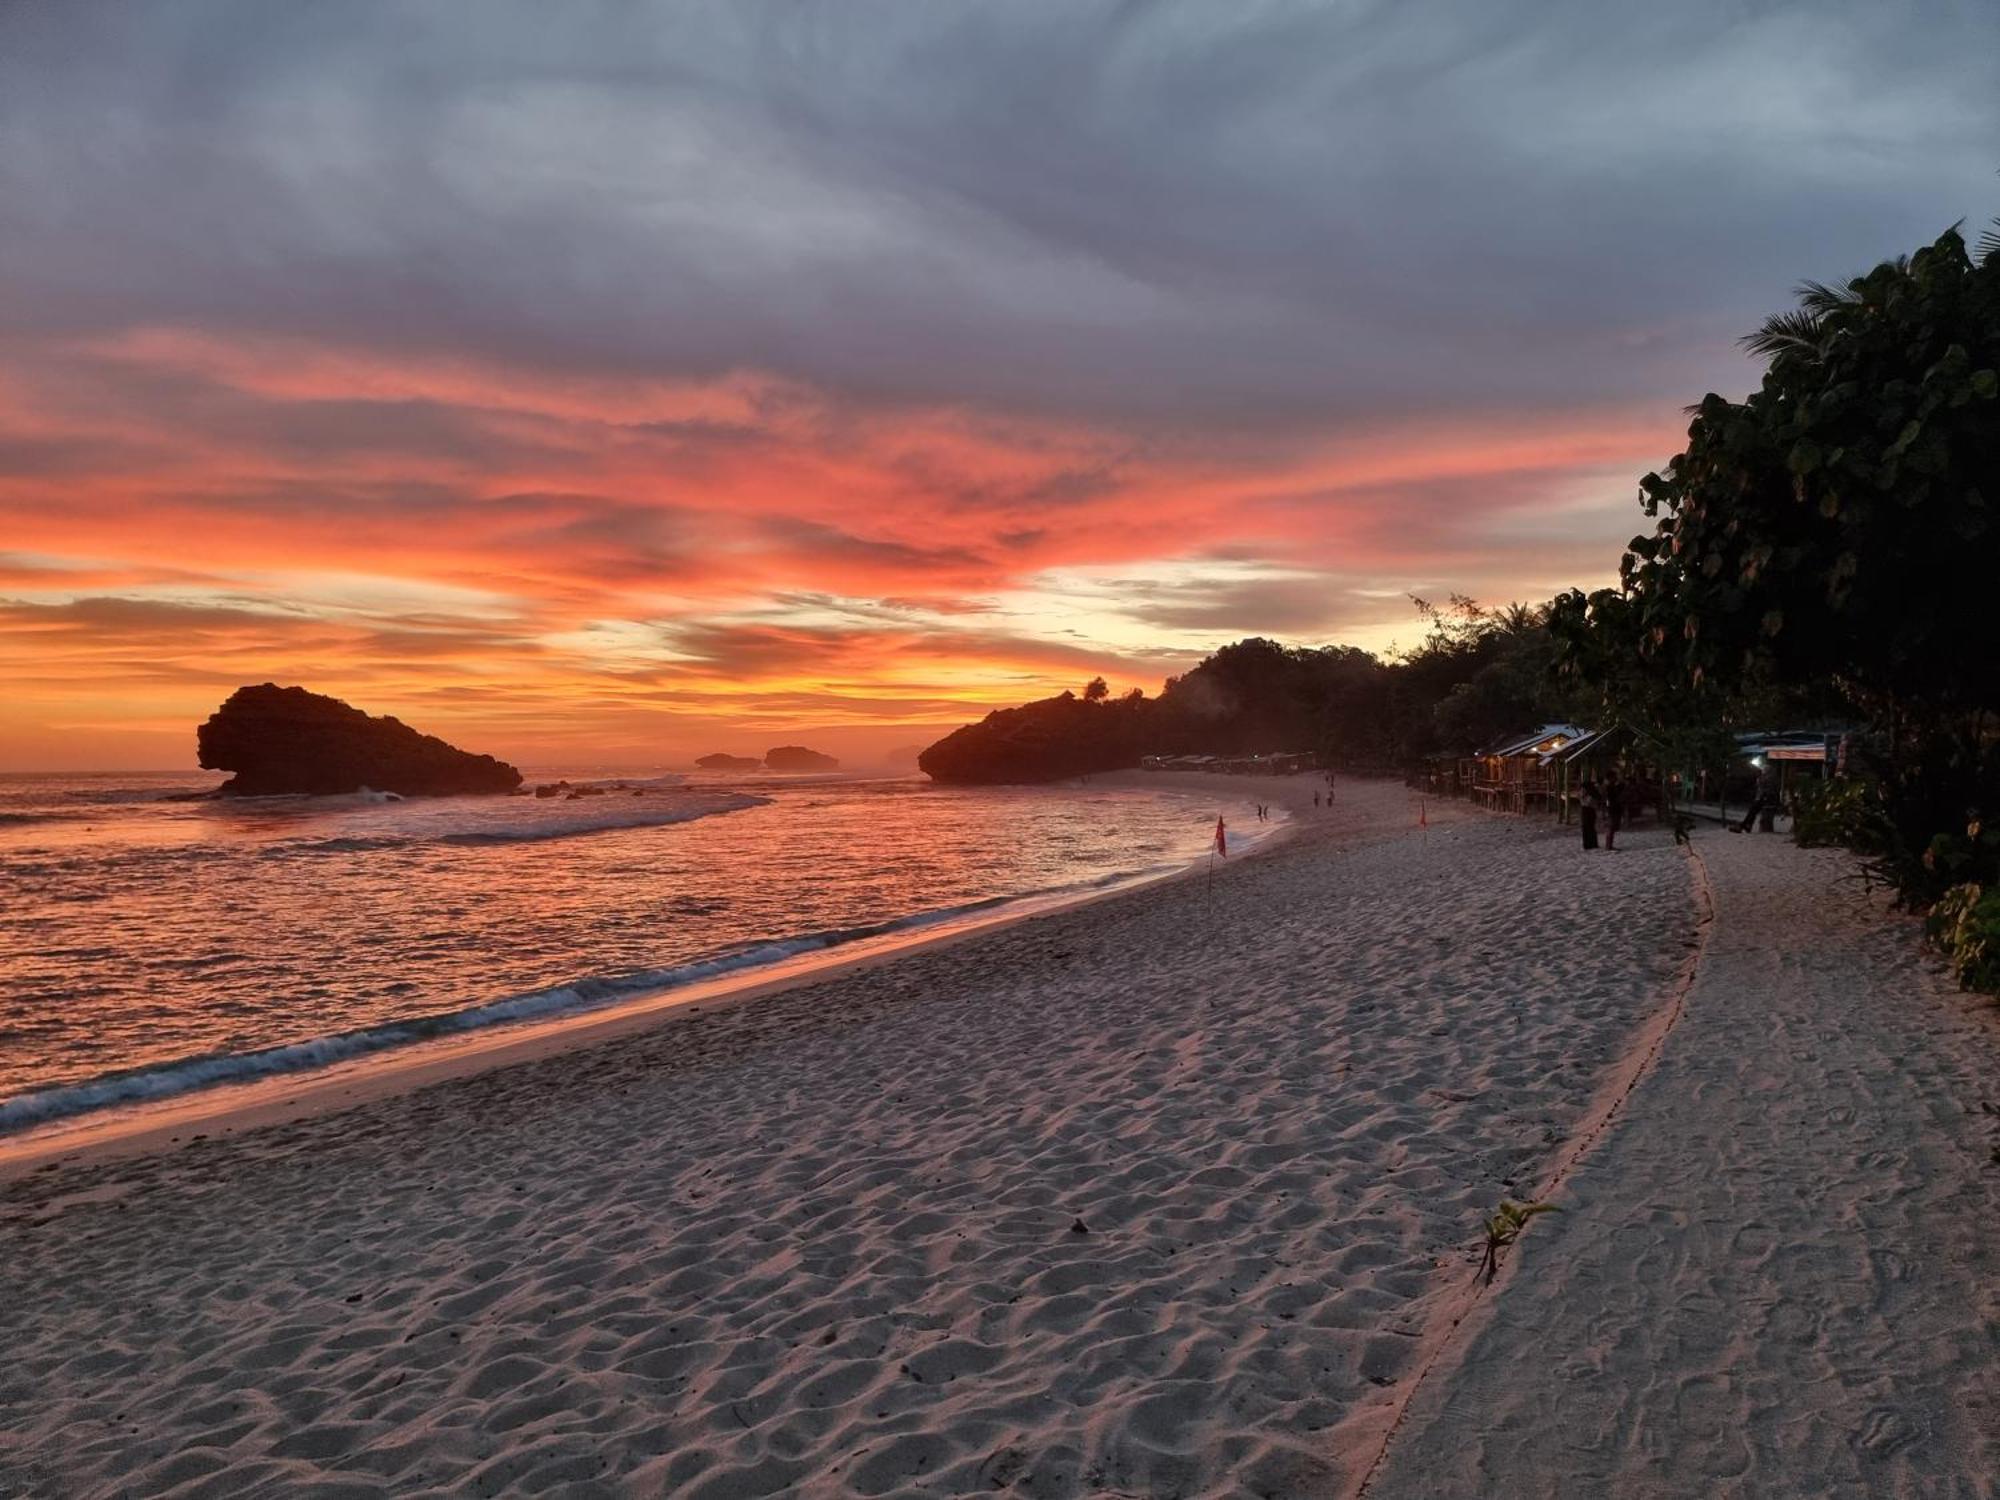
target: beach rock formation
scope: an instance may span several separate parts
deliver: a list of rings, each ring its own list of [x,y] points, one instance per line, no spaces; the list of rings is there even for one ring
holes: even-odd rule
[[[1092,701],[1068,692],[1011,709],[994,710],[978,723],[966,725],[925,749],[919,757],[919,767],[935,781],[968,784],[1048,781],[1137,766],[1144,749],[1150,721],[1144,705],[1135,701]]]
[[[830,771],[838,768],[840,763],[837,758],[799,746],[780,746],[767,751],[763,763],[766,768],[775,771]]]
[[[729,771],[748,771],[762,769],[765,765],[761,759],[720,753],[714,753],[697,758],[695,765],[703,769]]]
[[[219,789],[221,795],[346,794],[365,788],[408,795],[511,793],[523,781],[518,769],[492,757],[465,752],[387,716],[375,717],[327,695],[267,683],[238,689],[197,731],[200,766],[237,773]]]

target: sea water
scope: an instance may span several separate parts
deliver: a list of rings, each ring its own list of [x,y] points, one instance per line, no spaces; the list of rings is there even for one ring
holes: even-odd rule
[[[1182,867],[1208,847],[1218,814],[1246,833],[1256,829],[1247,788],[1219,781],[1214,792],[1123,787],[943,788],[920,778],[689,777],[552,768],[529,777],[589,792],[555,797],[199,799],[220,779],[200,774],[0,778],[0,1133],[231,1081],[306,1069],[469,1029],[602,1008],[678,986],[920,929],[985,919],[1051,894],[1105,888]]]

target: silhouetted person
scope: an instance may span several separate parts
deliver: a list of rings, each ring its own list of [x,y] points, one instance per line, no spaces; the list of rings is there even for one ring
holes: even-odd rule
[[[1603,847],[1608,851],[1615,851],[1615,839],[1624,821],[1625,809],[1625,790],[1621,779],[1614,776],[1607,782],[1604,792],[1606,831]]]
[[[1592,851],[1598,849],[1597,820],[1603,805],[1602,793],[1593,779],[1585,779],[1581,786],[1579,796],[1579,820],[1581,829],[1582,849]]]
[[[1780,779],[1776,768],[1767,764],[1761,772],[1749,806],[1740,824],[1735,825],[1735,831],[1748,832],[1761,815],[1760,831],[1775,832],[1774,817],[1780,806]]]

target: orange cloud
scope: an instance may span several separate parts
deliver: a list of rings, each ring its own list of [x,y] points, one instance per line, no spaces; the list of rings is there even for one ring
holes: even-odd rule
[[[1606,573],[1629,521],[1626,477],[1672,451],[1674,420],[1657,412],[1519,413],[1325,429],[1114,430],[950,406],[874,405],[739,371],[704,381],[633,379],[186,329],[144,327],[114,338],[42,344],[0,357],[0,666],[16,693],[0,724],[0,765],[185,764],[194,723],[240,681],[300,681],[522,757],[586,754],[684,759],[732,733],[822,730],[880,747],[1101,671],[1148,685],[1211,646],[1252,629],[1376,640],[1408,616],[1398,590],[1458,588],[1493,598],[1545,593],[1574,566]]]

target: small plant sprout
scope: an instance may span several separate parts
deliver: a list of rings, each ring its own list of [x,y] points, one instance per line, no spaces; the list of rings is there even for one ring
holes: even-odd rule
[[[1540,1214],[1561,1211],[1557,1205],[1543,1201],[1518,1204],[1504,1198],[1495,1213],[1483,1222],[1487,1234],[1482,1269],[1485,1283],[1489,1284],[1497,1273],[1500,1252],[1518,1239],[1530,1219]]]

